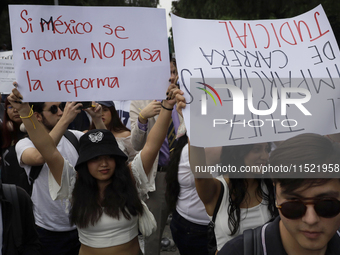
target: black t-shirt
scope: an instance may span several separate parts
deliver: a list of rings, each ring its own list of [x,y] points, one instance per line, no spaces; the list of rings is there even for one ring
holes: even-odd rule
[[[287,255],[284,249],[281,239],[279,227],[280,217],[278,217],[266,227],[265,232],[265,241],[266,251],[267,255]],[[218,255],[244,255],[244,251],[243,234],[226,243],[218,253]],[[340,237],[337,232],[329,242],[328,245],[327,250],[325,255],[340,255]]]

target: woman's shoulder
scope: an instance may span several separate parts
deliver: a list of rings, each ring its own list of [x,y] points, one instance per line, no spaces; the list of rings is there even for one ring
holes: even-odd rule
[[[117,138],[126,138],[130,136],[131,136],[131,132],[129,131],[122,131],[120,132],[113,132],[114,136]]]
[[[230,184],[230,180],[228,176],[226,175],[220,175],[215,178],[218,180],[228,187]]]

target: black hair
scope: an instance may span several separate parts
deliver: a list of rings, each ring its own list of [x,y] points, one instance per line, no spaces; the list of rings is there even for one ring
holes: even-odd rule
[[[45,102],[31,102],[29,103],[31,107],[32,105],[33,107],[33,111],[39,113],[40,115],[43,111],[44,105],[45,107]]]
[[[230,178],[228,188],[229,186],[229,192],[228,221],[228,225],[231,231],[231,236],[236,234],[239,228],[241,219],[240,215],[241,211],[240,205],[244,200],[247,195],[248,184],[247,179],[243,178]],[[227,146],[222,147],[221,160],[222,165],[228,165],[235,166],[237,170],[241,168],[240,167],[245,165],[244,161],[244,157],[251,151],[255,144],[248,144],[250,145]],[[256,191],[257,195],[263,199],[266,203],[268,205],[268,209],[272,217],[278,215],[277,208],[276,210],[275,203],[273,185],[271,179],[264,179],[256,178],[255,181],[259,183]],[[262,188],[262,184],[266,185],[267,192]],[[272,144],[268,143],[269,152]]]
[[[98,221],[102,214],[104,212],[111,217],[119,219],[121,212],[126,219],[130,220],[132,216],[143,215],[143,207],[139,198],[136,187],[131,174],[130,170],[125,161],[118,157],[115,158],[116,166],[113,174],[111,178],[112,182],[105,188],[104,195],[104,199],[100,202],[100,197],[99,190],[96,179],[90,174],[86,163],[77,166],[78,174],[72,195],[70,215],[70,223],[76,225],[81,228],[86,228],[89,224],[93,225]]]
[[[288,166],[293,165],[297,166],[307,164],[321,165],[326,164],[340,165],[340,147],[338,143],[334,142],[323,136],[317,134],[305,133],[286,140],[277,147],[271,154],[269,160],[270,165],[275,166]],[[311,187],[323,185],[331,180],[332,176],[327,177],[331,173],[316,173],[316,178],[294,178],[295,173],[285,173],[286,176],[291,178],[273,178],[274,185],[275,184],[279,183],[283,192],[290,193],[299,188],[304,187],[307,189]]]
[[[179,168],[178,168],[183,147],[188,143],[188,138],[186,134],[185,135],[180,137],[177,141],[174,149],[170,157],[170,161],[168,166],[166,168],[166,174],[165,179],[167,184],[166,188],[165,197],[168,207],[171,212],[174,212],[176,209],[176,205],[180,191],[180,186],[178,180],[178,172]]]

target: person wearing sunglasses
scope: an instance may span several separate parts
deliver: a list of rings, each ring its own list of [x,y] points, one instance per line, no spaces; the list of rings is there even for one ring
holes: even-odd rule
[[[328,173],[322,173],[316,178],[308,178],[308,174],[303,178],[294,178],[294,173],[287,174],[285,178],[277,178],[281,176],[273,176],[273,181],[276,198],[276,206],[279,211],[279,216],[270,223],[264,225],[258,235],[261,241],[262,249],[262,254],[274,255],[302,255],[306,254],[313,255],[323,255],[340,254],[340,233],[338,230],[340,226],[340,178],[331,178],[329,171]],[[314,134],[302,134],[284,141],[277,149],[272,152],[269,161],[272,166],[280,166],[310,164],[340,164],[340,147],[338,143],[335,143],[320,135]],[[225,255],[244,254],[245,241],[243,235],[227,243],[218,254]]]
[[[70,224],[68,213],[65,212],[63,204],[68,203],[68,200],[58,201],[53,201],[49,195],[48,176],[49,168],[40,152],[36,148],[30,139],[25,138],[16,143],[16,155],[20,166],[24,168],[28,178],[33,170],[31,166],[36,166],[43,165],[39,174],[34,183],[31,196],[34,206],[34,213],[39,239],[42,245],[42,254],[54,255],[59,254],[72,254],[77,255],[79,251],[80,245],[78,238],[78,233],[75,225]],[[79,156],[77,150],[69,139],[63,136],[69,125],[80,112],[81,103],[71,102],[67,102],[63,110],[60,102],[35,102],[30,104],[32,113],[43,126],[46,131],[51,135],[60,153],[72,164],[76,163]],[[69,130],[76,143],[84,133],[76,130]],[[105,128],[104,124],[101,122],[101,114],[93,121],[100,122],[103,126],[100,128]],[[91,108],[90,111],[101,110],[99,104],[96,108]]]

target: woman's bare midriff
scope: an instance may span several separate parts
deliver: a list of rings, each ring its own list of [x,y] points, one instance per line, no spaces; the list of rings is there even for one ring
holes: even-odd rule
[[[80,250],[79,251],[79,255],[113,255],[111,254],[118,255],[138,255],[140,250],[138,239],[137,235],[136,237],[127,243],[115,246],[103,248],[94,248],[81,244]]]

